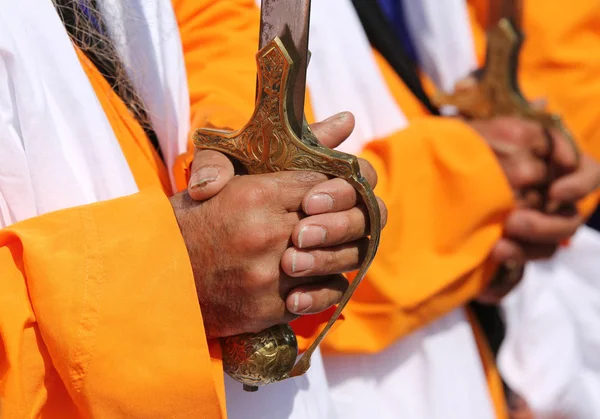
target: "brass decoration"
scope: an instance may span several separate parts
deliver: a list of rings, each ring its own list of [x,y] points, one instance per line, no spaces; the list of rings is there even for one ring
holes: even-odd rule
[[[310,366],[310,357],[339,316],[364,276],[374,257],[379,243],[381,224],[379,207],[372,189],[361,174],[357,157],[323,147],[304,121],[302,138],[298,138],[291,126],[288,101],[292,94],[294,86],[289,77],[295,64],[280,39],[276,38],[257,53],[258,77],[258,92],[255,111],[249,122],[240,130],[233,132],[210,129],[199,129],[194,134],[194,143],[197,148],[216,150],[229,155],[243,165],[250,175],[283,171],[313,171],[345,179],[355,188],[367,207],[370,220],[370,240],[365,258],[354,281],[350,285],[329,322],[314,342],[294,366],[296,358],[292,358],[295,336],[289,325],[276,326],[256,334],[247,334],[222,339],[224,369],[231,377],[244,384],[246,390],[254,390],[259,386],[304,374]]]
[[[434,99],[434,103],[439,107],[448,105],[456,107],[460,114],[470,118],[479,119],[486,119],[499,116],[517,116],[539,122],[545,129],[559,129],[570,139],[572,138],[562,123],[560,117],[542,110],[533,108],[520,92],[517,83],[517,65],[519,51],[523,38],[508,19],[501,19],[497,25],[490,30],[488,37],[488,48],[485,66],[477,84],[450,94],[439,93]]]
[[[503,18],[488,32],[488,41],[486,63],[479,76],[476,84],[459,90],[451,94],[440,93],[432,100],[437,107],[452,106],[463,116],[474,119],[487,119],[500,116],[516,116],[538,122],[545,130],[552,151],[553,142],[549,131],[559,131],[571,143],[573,148],[577,150],[576,144],[571,134],[562,122],[559,116],[532,107],[523,96],[518,87],[517,78],[518,57],[523,38],[522,34],[517,30],[509,19]],[[510,267],[502,266],[492,281],[491,286],[517,282],[523,274],[523,265]],[[555,179],[550,165],[550,175],[546,185],[542,185],[541,190],[543,197],[543,202],[538,209],[546,210],[547,191],[549,184]]]
[[[222,356],[225,372],[244,384],[245,391],[256,391],[259,385],[280,381],[289,377],[289,373],[295,364],[298,354],[298,346],[295,334],[288,324],[272,326],[257,335],[247,334],[238,335],[226,339],[226,344],[222,344]]]

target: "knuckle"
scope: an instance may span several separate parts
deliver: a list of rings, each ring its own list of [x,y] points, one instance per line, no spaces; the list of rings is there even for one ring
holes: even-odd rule
[[[536,141],[546,141],[547,134],[541,124],[530,121],[524,121],[524,132],[523,134],[527,143],[533,143]]]
[[[584,197],[593,191],[593,187],[590,185],[585,184],[584,182],[579,182],[581,183],[574,184],[572,188],[572,194],[576,200]]]
[[[524,136],[524,132],[523,121],[517,118],[511,117],[506,117],[504,118],[499,118],[494,121],[499,135],[506,140],[510,140],[514,142],[520,142]]]
[[[325,175],[316,172],[308,171],[294,171],[291,176],[293,181],[302,184],[311,184],[315,185],[324,181],[327,179]]]
[[[332,290],[324,290],[324,296],[323,300],[320,305],[319,309],[321,310],[325,310],[334,305],[339,303],[343,294],[343,292],[338,290]]]
[[[254,250],[263,251],[271,248],[277,245],[281,239],[280,236],[270,223],[264,222],[254,222],[239,232],[241,233],[238,238],[241,243],[245,244],[245,250],[248,251]]]
[[[329,271],[329,273],[336,271],[339,266],[340,261],[338,255],[337,251],[326,251],[321,253],[321,257],[317,259],[319,265],[321,265],[323,271]]]
[[[512,175],[513,183],[519,186],[524,186],[532,184],[542,180],[538,175],[533,164],[530,161],[524,160],[514,165],[512,169]]]
[[[264,322],[268,322],[269,324],[274,323],[283,315],[285,311],[285,307],[284,303],[279,302],[272,299],[268,298],[259,304],[255,304],[255,309],[251,315],[256,318],[260,319]]]
[[[529,235],[534,237],[538,237],[547,231],[541,226],[539,222],[528,217],[527,217],[522,224],[522,231],[523,235]]]
[[[278,282],[279,276],[278,274],[262,266],[256,266],[247,270],[244,275],[243,285],[245,289],[249,294],[254,296],[263,294],[273,287],[274,284]]]
[[[255,184],[250,187],[245,189],[245,191],[242,196],[242,204],[247,207],[264,207],[265,203],[269,201],[271,197],[272,193],[272,186],[270,182],[266,180],[262,181],[262,182]]]
[[[342,213],[340,214],[336,214],[335,219],[335,229],[337,229],[339,233],[335,235],[346,238],[351,235],[353,225],[352,220],[349,213]]]

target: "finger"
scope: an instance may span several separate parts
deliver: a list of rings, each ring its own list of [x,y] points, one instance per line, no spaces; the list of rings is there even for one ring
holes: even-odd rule
[[[332,149],[338,147],[353,131],[355,124],[354,116],[349,112],[342,112],[331,117],[321,122],[315,123],[311,125],[311,129],[318,139],[321,144]]]
[[[319,313],[336,304],[340,301],[349,284],[346,278],[342,275],[334,275],[328,280],[315,284],[301,286],[293,289],[288,295],[286,299],[286,307],[289,312],[300,315],[314,314]]]
[[[542,157],[547,157],[553,149],[552,143],[553,139],[549,132],[544,129],[539,123],[527,120],[521,120],[521,124],[517,127],[513,128],[519,133],[520,137],[526,146],[527,146],[532,150],[535,155]]]
[[[325,249],[305,250],[294,248],[296,247],[289,248],[283,253],[281,264],[282,270],[288,275],[292,277],[302,277],[320,275],[327,275],[352,271],[357,269],[362,261],[369,242],[367,238],[361,240]]]
[[[549,138],[540,124],[536,122],[515,117],[499,117],[494,121],[498,124],[499,138],[503,139],[509,144],[514,144],[520,147],[525,147],[536,155],[543,157],[548,156],[551,150],[551,138]]]
[[[542,189],[534,187],[527,187],[517,191],[517,208],[525,208],[536,209],[541,210],[543,205],[545,201],[545,191]]]
[[[277,207],[283,212],[294,212],[301,211],[303,199],[310,189],[318,184],[328,180],[327,176],[320,173],[305,171],[284,171],[273,173],[242,176],[236,177],[234,181],[239,183],[238,187],[240,191],[247,191],[239,199],[239,205],[244,205],[250,208],[262,207],[267,205]]]
[[[490,304],[488,305],[498,304],[522,279],[524,271],[524,264],[519,264],[511,260],[501,264],[492,279],[488,287],[477,297],[477,301],[483,304]]]
[[[519,240],[530,243],[551,244],[557,243],[570,237],[574,234],[583,221],[578,214],[571,216],[547,215],[535,210],[527,209],[519,209],[514,211],[509,215],[505,224],[505,236],[514,240]]]
[[[507,159],[504,165],[505,172],[508,180],[514,189],[522,189],[538,185],[546,181],[548,173],[547,165],[539,158],[528,152],[523,151],[512,154],[510,158]]]
[[[525,259],[529,261],[538,260],[548,259],[552,257],[556,252],[560,245],[557,244],[534,244],[522,243],[521,246],[525,255]]]
[[[371,187],[373,188],[377,187],[378,179],[377,173],[371,163],[364,159],[360,158],[358,160],[362,176],[366,179]]]
[[[502,238],[495,246],[490,256],[493,261],[501,264],[509,262],[516,264],[523,264],[528,261],[543,259],[547,259],[553,256],[559,246],[556,244],[534,244],[517,241],[506,238]]]
[[[468,123],[481,135],[497,154],[501,156],[505,156],[526,150],[538,156],[544,157],[548,156],[551,150],[551,143],[545,134],[540,124],[517,117],[506,116],[495,118],[491,120],[473,120]]]
[[[204,150],[196,149],[194,159],[192,163],[190,180],[188,186],[188,192],[191,198],[197,201],[201,201],[209,199],[219,193],[234,176],[234,167],[231,161],[223,154],[219,152],[211,150]]]
[[[368,215],[365,206],[358,206],[346,211],[332,214],[324,214],[312,216],[304,219],[295,226],[292,235],[292,240],[295,246],[301,249],[320,247],[329,247],[357,240],[366,236],[368,229]]]
[[[490,255],[491,260],[499,264],[502,264],[511,261],[515,263],[521,264],[525,262],[525,252],[521,245],[517,242],[506,238],[502,238],[497,242],[492,251]]]
[[[340,178],[335,178],[317,185],[308,192],[303,200],[302,209],[308,215],[323,214],[321,213],[343,211],[349,209],[355,206],[358,201],[358,194],[355,188],[346,181]],[[360,159],[359,163],[361,166],[361,173],[374,188],[377,183],[377,175],[373,167],[366,160]]]
[[[572,174],[566,175],[556,180],[551,186],[549,192],[549,197],[550,201],[562,203],[573,203],[582,199],[592,192],[600,187],[600,165],[590,157],[586,155],[582,157],[580,168]]]
[[[323,214],[307,217],[296,224],[292,233],[292,241],[294,245],[300,249],[323,247],[329,247],[351,242],[365,237],[370,234],[370,227],[368,211],[364,205],[359,205],[349,210],[328,214]],[[377,197],[381,215],[382,227],[384,227],[387,221],[387,208],[383,202]]]
[[[552,130],[550,132],[553,142],[552,162],[556,165],[560,173],[570,173],[576,170],[579,162],[579,152],[575,143],[563,133],[558,130]]]
[[[354,187],[344,180],[340,178],[335,178],[319,184],[312,188],[304,197],[302,203],[302,210],[308,215],[312,215],[325,213],[343,211],[351,208],[355,206],[358,199],[358,195]]]

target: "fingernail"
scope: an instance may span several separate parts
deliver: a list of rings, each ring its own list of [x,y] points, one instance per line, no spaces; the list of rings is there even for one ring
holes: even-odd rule
[[[342,113],[335,114],[329,117],[322,121],[323,122],[338,122],[338,121],[342,122],[348,118],[349,112],[340,112]]]
[[[342,122],[348,119],[350,113],[345,111],[346,112],[341,112],[341,113],[337,115],[337,120]]]
[[[334,203],[333,197],[326,193],[322,193],[309,196],[306,203],[305,210],[308,215],[318,214],[327,212],[333,209]]]
[[[301,314],[305,312],[311,308],[313,301],[312,297],[308,294],[299,292],[294,294],[293,299],[293,308],[292,312],[296,314]]]
[[[313,268],[315,263],[314,257],[309,253],[303,252],[299,252],[295,250],[292,256],[292,273],[300,273],[308,270]]]
[[[323,227],[317,226],[304,226],[300,231],[298,238],[298,244],[300,248],[319,246],[324,244],[326,240],[327,232]]]
[[[194,174],[191,178],[189,184],[191,185],[189,189],[201,188],[205,187],[209,183],[215,181],[219,176],[219,169],[215,167],[204,167]]]

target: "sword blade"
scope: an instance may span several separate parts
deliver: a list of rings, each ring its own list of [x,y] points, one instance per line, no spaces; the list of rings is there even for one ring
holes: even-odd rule
[[[306,84],[306,74],[309,54],[308,47],[311,0],[262,0],[261,10],[260,43],[261,49],[269,43],[276,37],[280,38],[294,61],[295,65],[294,70],[290,75],[294,87],[291,98],[287,98],[293,110],[290,114],[291,124],[295,134],[301,138],[304,115],[304,107]]]

